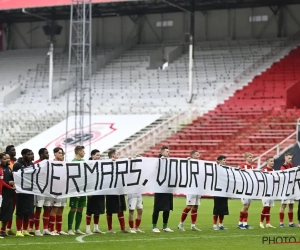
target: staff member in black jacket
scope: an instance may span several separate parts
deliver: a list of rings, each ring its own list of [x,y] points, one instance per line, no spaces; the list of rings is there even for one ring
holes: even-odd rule
[[[15,190],[12,171],[10,168],[9,164],[10,162],[10,158],[8,154],[3,154],[7,157],[2,157],[2,158],[0,166],[2,168],[3,172],[3,180],[6,184],[10,185],[11,188],[3,188],[2,191],[2,197],[3,199],[1,209],[0,217],[0,221],[2,221],[2,226],[0,232],[0,236],[8,236],[6,232],[6,226],[8,221],[12,220],[12,218],[14,207],[14,200]]]
[[[228,202],[228,198],[226,197],[214,197],[213,219],[213,224],[214,222],[213,229],[216,230],[227,230],[227,229],[223,224],[224,217],[225,215],[229,215]],[[217,164],[220,165],[226,165],[226,156],[222,155],[219,155],[217,159]],[[219,217],[219,225],[218,227],[217,223]]]
[[[152,216],[152,221],[153,227],[152,232],[157,233],[161,232],[160,231],[157,227],[157,223],[160,211],[163,211],[163,229],[161,229],[165,232],[175,232],[169,228],[168,227],[168,222],[170,211],[173,210],[173,194],[171,193],[155,193],[154,200],[154,208]],[[160,151],[159,158],[168,158],[170,153],[168,148],[167,146],[163,146]]]
[[[17,231],[16,236],[20,237],[29,236],[33,236],[27,231],[29,222],[29,218],[34,212],[34,195],[30,194],[21,193],[17,193],[16,198],[16,225]],[[32,151],[29,149],[23,149],[21,152],[22,158],[19,158],[13,167],[13,171],[16,172],[32,166],[33,164],[31,160],[32,155]]]

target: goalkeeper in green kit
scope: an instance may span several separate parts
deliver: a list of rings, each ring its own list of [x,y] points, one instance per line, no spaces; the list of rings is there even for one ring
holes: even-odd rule
[[[71,235],[80,234],[84,235],[85,233],[80,230],[80,226],[82,219],[83,208],[86,207],[86,196],[82,196],[78,197],[70,197],[70,202],[69,207],[70,205],[70,210],[68,216],[68,234]],[[79,161],[85,161],[83,158],[85,154],[85,150],[84,146],[76,146],[74,152],[75,150],[75,157],[72,161],[74,162]],[[75,216],[75,231],[72,230],[74,218]]]

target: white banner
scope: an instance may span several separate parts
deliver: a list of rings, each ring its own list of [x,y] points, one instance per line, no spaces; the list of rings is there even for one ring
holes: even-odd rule
[[[264,197],[275,199],[300,198],[300,168],[295,168],[283,171],[263,172],[259,170],[246,170],[225,166],[219,166],[215,162],[170,158],[166,159],[150,158],[137,158],[132,160],[124,159],[120,159],[116,161],[107,160],[78,162],[64,162],[44,161],[34,166],[28,167],[14,174],[17,192],[60,198],[75,196],[120,194],[153,192],[160,193],[173,193],[194,194],[238,198],[245,197],[255,199],[260,199]]]

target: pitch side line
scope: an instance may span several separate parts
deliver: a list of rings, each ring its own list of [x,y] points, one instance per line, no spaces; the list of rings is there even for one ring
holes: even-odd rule
[[[198,236],[192,237],[175,237],[169,238],[165,237],[161,238],[140,238],[120,239],[114,239],[86,241],[79,242],[77,241],[71,241],[51,242],[29,242],[17,244],[18,243],[12,243],[4,244],[2,243],[7,240],[4,239],[0,239],[0,245],[4,247],[9,246],[26,246],[34,244],[35,245],[47,245],[52,244],[50,245],[69,244],[79,244],[100,243],[121,242],[143,241],[147,241],[147,242],[151,241],[172,240],[197,239],[201,239],[201,233],[200,233],[196,235]],[[252,235],[247,234],[241,235],[242,234],[237,234],[235,235],[217,235],[213,236],[203,235],[203,237],[208,238],[219,238],[223,236],[227,238],[242,237],[247,237],[251,236],[256,237],[262,237],[262,234]],[[269,233],[268,236],[271,235],[278,235],[278,233]],[[297,234],[291,234],[288,236],[294,236]]]

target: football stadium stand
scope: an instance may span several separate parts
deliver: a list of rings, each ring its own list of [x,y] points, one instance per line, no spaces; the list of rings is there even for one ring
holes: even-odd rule
[[[234,93],[236,89],[244,87],[255,76],[270,66],[272,62],[278,60],[291,50],[293,46],[288,44],[286,39],[278,39],[274,40],[263,40],[212,42],[198,43],[195,50],[194,87],[193,91],[194,97],[193,105],[186,102],[188,91],[188,51],[183,48],[184,53],[165,70],[159,69],[149,70],[149,56],[162,45],[138,45],[127,51],[100,70],[92,76],[92,82],[93,94],[92,98],[93,114],[166,114],[164,118],[142,132],[142,135],[173,116],[188,109],[196,109],[200,115],[214,108]],[[65,118],[66,92],[49,102],[47,98],[48,94],[48,67],[47,50],[25,50],[20,53],[14,51],[6,52],[10,60],[3,72],[7,72],[0,84],[13,86],[17,84],[21,85],[22,92],[20,98],[15,99],[2,112],[4,119],[1,130],[5,136],[1,142],[0,148],[13,140],[16,144],[21,143],[61,121]],[[54,64],[54,80],[62,84],[67,80],[67,53],[61,49],[57,49]],[[8,67],[14,63],[28,57],[32,57],[26,66],[16,63],[17,67]],[[96,55],[109,53],[113,49],[98,49]],[[245,74],[262,60],[264,62],[250,74]],[[116,147],[121,148],[137,137],[134,137]],[[69,92],[71,100],[75,100],[74,91]],[[13,117],[25,117],[17,121]],[[16,70],[20,75],[13,74]],[[92,60],[98,60],[95,55]],[[269,61],[264,60],[268,56]]]
[[[249,85],[238,91],[223,104],[219,104],[214,110],[210,111],[168,138],[157,144],[149,150],[144,153],[148,156],[156,156],[159,148],[163,145],[169,145],[173,157],[187,157],[190,150],[198,149],[204,159],[211,160],[215,160],[218,154],[226,154],[229,165],[237,166],[243,162],[242,153],[247,152],[251,152],[256,156],[273,147],[295,132],[297,120],[300,116],[300,108],[287,108],[288,100],[295,97],[289,95],[287,90],[295,86],[300,90],[299,84],[300,76],[299,68],[300,62],[300,47],[291,52],[290,54],[280,61],[275,63],[267,71],[256,77],[253,80]],[[296,133],[295,136],[286,141],[281,147],[284,148],[295,143]]]

